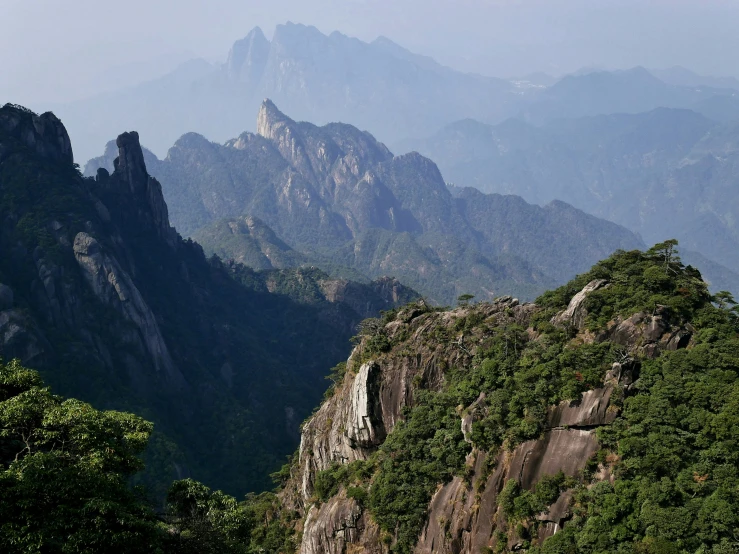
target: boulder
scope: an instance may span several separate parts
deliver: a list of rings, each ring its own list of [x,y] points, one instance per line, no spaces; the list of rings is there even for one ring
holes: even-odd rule
[[[599,279],[590,282],[570,300],[568,307],[562,312],[558,314],[552,319],[552,323],[556,325],[568,325],[580,329],[584,326],[585,319],[587,314],[584,304],[587,297],[590,293],[607,285],[607,280]]]

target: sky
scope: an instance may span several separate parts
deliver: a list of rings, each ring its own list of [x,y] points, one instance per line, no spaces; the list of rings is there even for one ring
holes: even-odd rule
[[[224,62],[231,44],[259,24],[269,37],[276,25],[288,21],[313,25],[327,33],[337,30],[367,41],[383,35],[418,53],[428,55],[456,69],[501,77],[516,77],[539,71],[559,76],[586,66],[613,69],[637,66],[660,68],[681,65],[703,74],[739,77],[739,32],[739,0],[247,0],[0,0],[0,15],[4,23],[0,39],[0,103],[10,101],[36,107],[40,103],[66,102],[154,78],[190,58],[201,57],[214,62]]]

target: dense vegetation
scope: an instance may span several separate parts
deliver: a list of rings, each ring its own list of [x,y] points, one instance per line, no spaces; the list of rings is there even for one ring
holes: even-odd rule
[[[514,480],[507,484],[498,502],[510,522],[528,522],[517,529],[525,537],[536,537],[536,516],[566,488],[575,487],[575,516],[561,532],[536,549],[540,554],[621,552],[628,553],[735,553],[739,538],[739,312],[730,294],[724,292],[711,296],[696,270],[681,263],[673,240],[645,252],[619,252],[568,284],[541,297],[537,303],[544,309],[534,316],[535,341],[514,323],[487,330],[485,344],[468,366],[447,369],[445,387],[439,392],[419,391],[415,403],[375,455],[367,461],[333,468],[318,474],[316,492],[325,501],[342,483],[360,497],[398,552],[411,552],[427,516],[428,503],[438,484],[466,474],[464,459],[473,446],[492,453],[542,435],[549,405],[578,398],[581,392],[600,386],[613,361],[625,359],[623,349],[607,340],[589,344],[571,340],[575,331],[548,323],[588,281],[605,278],[610,284],[587,297],[587,330],[598,332],[615,316],[628,316],[639,311],[669,313],[673,323],[691,322],[696,331],[692,348],[663,353],[656,359],[635,360],[642,372],[628,396],[614,395],[611,402],[621,413],[614,424],[598,429],[601,451],[576,481],[556,475],[539,483],[533,492],[520,490]],[[480,392],[486,393],[486,411],[473,425],[472,445],[465,443],[459,428],[460,410],[477,399]],[[608,460],[613,466],[614,483],[594,479],[594,465]],[[481,329],[473,310],[468,318],[457,322],[459,329]],[[449,341],[452,337],[439,335],[434,340]]]
[[[526,542],[536,536],[536,515],[568,488],[574,492],[573,516],[560,532],[530,550],[539,554],[726,554],[736,552],[739,527],[739,310],[730,293],[710,295],[695,269],[681,265],[673,240],[645,252],[619,252],[566,286],[543,296],[533,321],[534,336],[513,323],[488,328],[473,304],[453,328],[486,338],[483,347],[465,366],[446,368],[446,383],[439,392],[417,389],[412,408],[370,459],[333,467],[315,476],[316,502],[327,501],[342,488],[373,515],[393,552],[410,553],[427,516],[428,503],[437,486],[456,475],[467,478],[465,458],[473,446],[492,453],[541,435],[549,406],[600,385],[613,359],[623,359],[623,350],[608,341],[582,345],[573,329],[554,327],[549,321],[585,283],[600,277],[612,284],[587,298],[587,332],[602,329],[606,320],[644,310],[668,310],[675,323],[691,321],[696,333],[690,347],[638,360],[639,376],[627,394],[613,396],[619,415],[613,424],[598,428],[600,450],[581,475],[569,479],[560,474],[544,478],[530,491],[509,480],[497,500],[505,517]],[[143,467],[139,457],[153,428],[141,418],[123,413],[98,411],[84,403],[54,396],[35,373],[14,362],[0,365],[0,549],[9,552],[293,552],[297,514],[284,509],[274,494],[249,495],[241,501],[189,479],[172,484],[164,509],[150,509],[141,490],[129,487],[129,478]],[[362,325],[364,348],[371,348],[371,357],[391,356],[400,343],[377,338],[384,328],[381,321]],[[470,443],[464,441],[458,417],[482,392],[486,393],[486,409],[474,423]],[[608,462],[614,481],[596,479],[595,465]],[[439,342],[452,340],[440,327],[429,340]],[[281,483],[290,478],[289,465],[273,476]],[[348,369],[341,363],[332,378],[339,381]]]
[[[94,409],[89,404],[55,396],[37,374],[14,361],[0,366],[0,551],[7,553],[71,553],[94,552],[119,553],[243,553],[272,551],[289,541],[290,531],[275,510],[275,497],[270,493],[250,495],[242,503],[221,492],[213,492],[203,485],[189,479],[173,483],[169,491],[165,510],[157,514],[148,504],[143,490],[129,487],[129,478],[144,467],[140,458],[152,431],[152,424],[132,414]]]

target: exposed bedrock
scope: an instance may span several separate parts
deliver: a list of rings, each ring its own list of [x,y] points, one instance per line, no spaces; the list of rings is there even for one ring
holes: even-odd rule
[[[304,514],[301,554],[320,552],[387,552],[387,546],[379,540],[378,529],[364,511],[342,491],[320,506],[312,505],[315,474],[337,463],[348,463],[371,456],[402,417],[404,406],[413,406],[416,389],[442,390],[447,369],[469,364],[483,340],[480,329],[515,324],[526,329],[531,340],[537,340],[538,335],[530,325],[531,316],[540,310],[533,304],[519,304],[516,299],[502,298],[495,302],[443,312],[430,312],[420,305],[406,307],[383,328],[390,342],[399,336],[404,348],[357,365],[354,360],[361,355],[361,346],[351,355],[345,380],[303,427],[299,469],[294,476],[296,494],[283,493],[283,500]],[[622,349],[600,387],[582,393],[577,399],[549,407],[545,428],[537,439],[488,453],[473,447],[467,458],[468,478],[457,477],[439,485],[429,504],[428,517],[414,550],[419,554],[471,554],[495,547],[502,529],[509,549],[516,549],[524,543],[507,524],[497,501],[507,481],[516,480],[522,489],[532,490],[543,477],[560,473],[577,478],[599,448],[596,428],[613,423],[620,409],[611,400],[625,395],[638,376],[640,358],[656,356],[660,351],[687,347],[695,330],[672,317],[666,309],[614,318],[598,336],[588,329],[587,295],[609,285],[605,280],[589,282],[551,322],[577,331],[575,342],[609,341]],[[559,531],[571,515],[572,491],[566,491],[536,518],[536,526],[529,529],[535,544]],[[471,405],[460,409],[460,425],[466,441],[471,444],[472,424],[487,414],[486,394],[482,391]],[[486,324],[472,329],[454,325],[472,312]],[[611,479],[609,468],[602,466],[595,478]],[[447,336],[445,340],[427,340],[431,336]]]

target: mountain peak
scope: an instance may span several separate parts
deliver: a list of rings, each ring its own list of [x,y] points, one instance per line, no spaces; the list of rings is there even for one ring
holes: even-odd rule
[[[53,113],[49,112],[39,115],[24,107],[12,104],[7,104],[0,109],[0,132],[4,132],[21,142],[41,156],[48,159],[71,164],[73,160],[73,154],[69,136],[63,124]]]
[[[137,131],[123,133],[117,137],[116,142],[118,149],[118,157],[114,162],[114,171],[119,174],[122,180],[128,184],[133,192],[137,192],[146,186],[148,175]]]
[[[177,234],[169,222],[168,209],[162,193],[161,184],[148,174],[143,152],[139,139],[139,134],[135,131],[120,134],[116,140],[118,151],[118,156],[114,161],[114,167],[113,180],[127,184],[140,208],[139,215],[143,218],[142,222],[153,226],[161,238],[173,247],[177,242]]]
[[[229,53],[226,65],[226,71],[231,79],[254,86],[261,78],[269,54],[270,44],[260,27],[257,26],[248,33],[246,37],[234,43]]]
[[[265,98],[260,108],[257,119],[257,134],[271,140],[275,140],[278,130],[288,124],[294,123],[291,119],[281,112],[273,102],[269,98]]]

